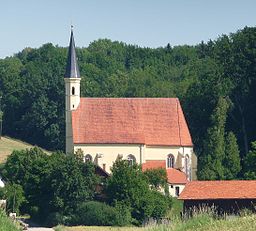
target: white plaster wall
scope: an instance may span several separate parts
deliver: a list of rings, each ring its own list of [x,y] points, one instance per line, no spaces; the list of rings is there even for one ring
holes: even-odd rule
[[[127,158],[129,154],[133,155],[136,159],[136,163],[140,164],[142,163],[143,147],[140,146],[142,145],[136,144],[88,144],[80,145],[82,144],[76,145],[76,143],[74,148],[75,152],[79,149],[83,150],[84,155],[89,154],[92,156],[94,162],[98,164],[101,168],[103,168],[103,164],[105,164],[105,170],[110,173],[110,168],[116,160],[118,157],[118,155],[122,155],[124,157],[121,159],[127,159]],[[97,156],[102,156],[98,159]]]
[[[65,112],[66,118],[65,117],[66,124],[66,132],[65,130],[66,136],[66,140],[65,138],[66,142],[66,153],[73,154],[74,147],[73,144],[73,137],[72,126],[71,113],[73,112],[65,110],[67,111]]]
[[[182,170],[185,171],[184,165],[185,163],[185,156],[188,155],[190,160],[190,164],[192,163],[192,159],[191,159],[193,151],[192,147],[183,147],[161,146],[149,146],[137,144],[75,144],[74,149],[75,153],[79,148],[83,151],[84,155],[89,154],[92,156],[94,162],[98,164],[101,168],[105,163],[105,170],[110,173],[110,168],[119,156],[117,155],[122,155],[123,159],[127,159],[128,155],[131,154],[136,158],[136,163],[141,164],[146,162],[146,160],[162,160],[166,161],[168,154],[173,154],[175,158],[175,167],[181,167],[177,165],[178,155],[181,160]],[[68,143],[73,146],[71,142]],[[96,157],[100,156],[100,158]]]
[[[76,110],[79,105],[80,101],[80,78],[64,78],[65,82],[65,113],[66,133],[66,140],[65,138],[66,144],[66,153],[73,153],[74,147],[73,142],[72,123],[71,114],[73,110]],[[76,94],[72,95],[72,87],[76,88],[75,89],[75,93]]]
[[[79,105],[80,101],[80,78],[65,78],[65,96],[66,94],[65,100],[66,106],[66,110],[76,110]],[[72,95],[72,87],[76,88],[75,89],[75,93],[76,94]]]
[[[144,159],[147,160],[166,160],[168,155],[172,153],[175,159],[175,168],[179,168],[182,167],[181,171],[185,171],[185,158],[188,154],[190,162],[189,160],[190,167],[192,163],[192,157],[193,149],[192,147],[164,146],[146,146],[145,148],[144,155]],[[181,160],[181,163],[179,163],[178,164],[178,160]],[[178,157],[179,155],[179,159]]]
[[[169,188],[169,192],[170,196],[175,197],[177,197],[175,193],[175,187],[179,187],[179,191],[180,195],[181,193],[185,187],[185,185],[183,184],[168,184]],[[171,187],[172,185],[173,187],[174,188]]]
[[[166,160],[168,155],[171,154],[173,154],[176,160],[178,155],[179,149],[179,147],[163,146],[146,146],[145,151],[145,159],[148,160]]]

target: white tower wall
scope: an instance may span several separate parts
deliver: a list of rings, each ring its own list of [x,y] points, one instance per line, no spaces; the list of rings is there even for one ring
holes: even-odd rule
[[[78,108],[80,101],[80,78],[65,78],[65,104],[66,132],[66,153],[70,153],[72,154],[74,150],[73,138],[72,125],[72,111],[76,110]]]

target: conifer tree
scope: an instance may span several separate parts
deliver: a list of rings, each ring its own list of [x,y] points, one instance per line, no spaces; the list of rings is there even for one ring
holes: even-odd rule
[[[226,140],[225,147],[225,156],[223,161],[223,165],[224,169],[225,179],[235,179],[240,171],[241,170],[240,159],[239,148],[237,142],[237,140],[233,132],[229,132],[226,137],[225,140]]]
[[[223,162],[225,155],[225,125],[226,121],[227,113],[229,106],[227,99],[220,97],[218,101],[217,105],[211,117],[212,126],[207,130],[207,136],[204,145],[203,156],[200,157],[201,161],[199,172],[199,179],[207,180],[224,179],[224,173]]]
[[[247,179],[255,180],[256,178],[256,141],[255,141],[251,143],[251,149],[247,155],[246,155],[244,163],[244,177]]]

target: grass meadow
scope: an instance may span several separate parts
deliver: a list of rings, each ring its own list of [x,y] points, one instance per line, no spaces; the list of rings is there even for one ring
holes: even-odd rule
[[[242,217],[234,217],[231,219],[226,220],[220,219],[215,219],[207,214],[201,214],[187,220],[183,222],[180,220],[175,220],[169,225],[160,225],[145,227],[109,227],[85,226],[69,227],[59,226],[54,229],[57,231],[256,231],[256,215],[249,215]]]
[[[5,162],[7,158],[12,152],[12,151],[16,150],[20,150],[33,148],[33,146],[27,143],[23,142],[19,140],[14,139],[7,137],[1,137],[0,142],[0,163],[1,163]],[[44,150],[46,153],[50,153],[48,152]]]

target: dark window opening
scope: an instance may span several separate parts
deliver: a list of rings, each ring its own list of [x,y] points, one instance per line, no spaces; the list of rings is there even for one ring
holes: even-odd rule
[[[175,195],[178,196],[179,196],[180,192],[179,187],[175,187]]]
[[[72,95],[75,95],[75,87],[72,87]]]

